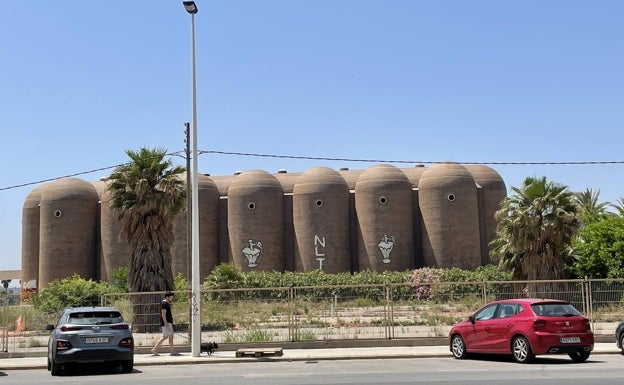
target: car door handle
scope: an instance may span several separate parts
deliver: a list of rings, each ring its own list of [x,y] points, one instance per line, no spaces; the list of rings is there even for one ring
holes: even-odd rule
[[[485,327],[485,329],[484,327],[485,331],[489,331],[490,329],[490,327]]]

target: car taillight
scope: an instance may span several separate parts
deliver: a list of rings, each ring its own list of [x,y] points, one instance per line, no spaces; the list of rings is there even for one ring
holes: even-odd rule
[[[67,350],[72,348],[72,344],[67,341],[63,340],[57,340],[56,346],[57,348],[57,350]]]
[[[533,327],[537,329],[538,328],[544,328],[546,325],[546,321],[542,319],[536,319],[534,320],[533,321]]]
[[[109,328],[112,329],[124,330],[129,329],[129,325],[127,324],[119,324],[117,325],[113,325]]]
[[[64,332],[69,331],[73,331],[82,330],[82,327],[76,326],[63,326],[59,329]]]
[[[591,325],[589,319],[586,318],[582,321],[584,321],[585,327],[585,331],[591,331]]]
[[[133,338],[129,337],[128,338],[124,338],[120,341],[119,346],[124,347],[129,347],[129,348],[133,347]]]

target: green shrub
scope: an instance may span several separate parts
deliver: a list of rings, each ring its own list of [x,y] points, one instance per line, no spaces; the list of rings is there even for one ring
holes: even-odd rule
[[[31,298],[34,308],[45,313],[52,313],[57,312],[67,307],[88,306],[99,306],[102,294],[118,292],[118,288],[107,282],[100,282],[85,279],[76,274],[68,278],[53,281],[39,293]]]

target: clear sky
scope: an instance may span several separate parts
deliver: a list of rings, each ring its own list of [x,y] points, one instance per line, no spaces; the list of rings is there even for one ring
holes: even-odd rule
[[[198,150],[336,158],[381,160],[402,167],[438,161],[483,162],[498,170],[508,187],[519,186],[526,176],[545,176],[578,192],[587,188],[601,191],[600,200],[614,202],[624,195],[624,22],[624,1],[535,0],[531,1],[363,0],[197,0],[200,13],[196,14]],[[24,200],[40,181],[121,164],[128,160],[124,150],[163,146],[171,153],[184,150],[184,122],[191,121],[191,19],[179,0],[87,1],[0,1],[0,123],[3,156],[0,185],[0,270],[21,269],[21,213]],[[273,173],[282,168],[298,173],[317,166],[365,169],[376,162],[307,160],[204,154],[199,159],[200,172],[227,176],[238,170],[261,169]],[[498,165],[507,162],[590,162],[616,162],[616,164],[586,165]],[[95,181],[111,172],[112,168],[77,176],[85,181]],[[184,165],[184,158],[172,157],[175,164]]]

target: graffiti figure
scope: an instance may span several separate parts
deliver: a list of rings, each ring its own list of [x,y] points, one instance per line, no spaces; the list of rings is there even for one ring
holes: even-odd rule
[[[248,264],[248,267],[257,267],[257,261],[262,252],[262,242],[259,241],[254,243],[250,238],[249,242],[249,246],[244,248],[242,251],[243,254],[247,260]]]
[[[389,236],[385,234],[384,234],[382,239],[378,245],[378,247],[381,252],[383,256],[382,262],[386,264],[390,263],[391,262],[390,255],[392,251],[395,242],[394,238],[395,237],[391,235]]]

